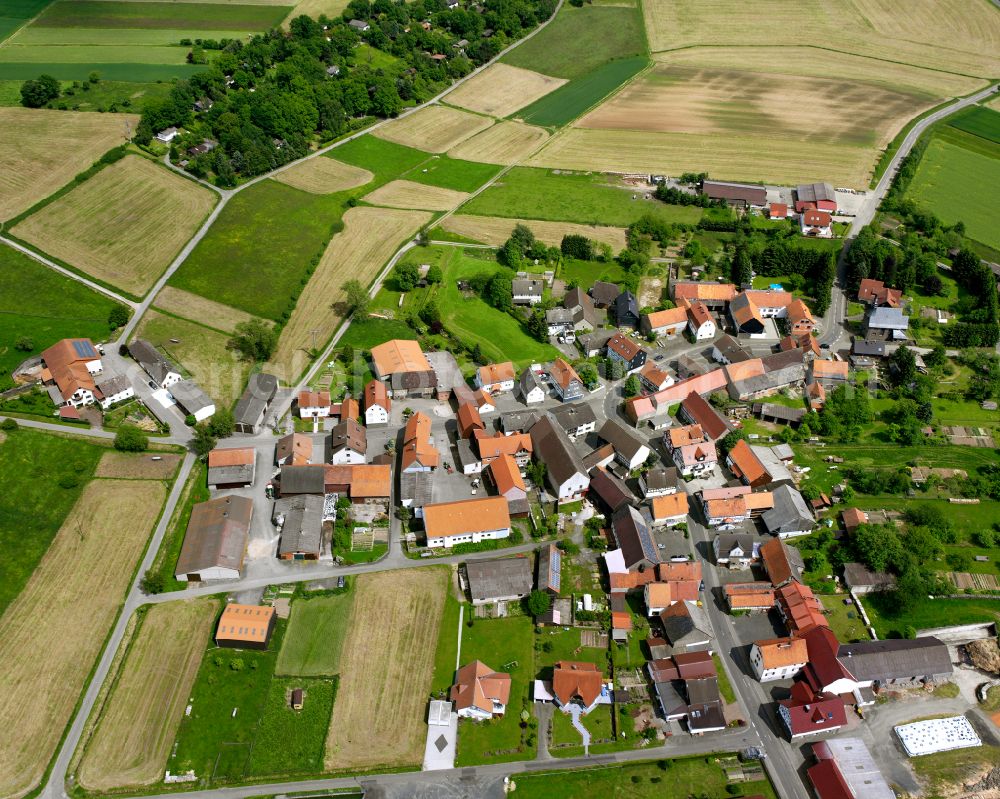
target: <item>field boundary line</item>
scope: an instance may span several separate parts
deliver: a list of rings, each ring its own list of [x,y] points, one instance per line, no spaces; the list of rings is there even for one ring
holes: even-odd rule
[[[100,283],[77,273],[56,263],[40,253],[7,237],[6,235],[0,234],[0,241],[45,266],[92,289],[133,309],[137,309],[140,304],[118,294]]]
[[[459,605],[460,611],[458,621],[458,631],[457,629],[458,640],[456,654],[456,666],[455,668],[456,672],[460,669],[461,657],[462,634],[463,630],[464,603]]]

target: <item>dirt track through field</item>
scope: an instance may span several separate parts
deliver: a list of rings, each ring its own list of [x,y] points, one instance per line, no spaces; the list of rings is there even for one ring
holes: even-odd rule
[[[466,140],[449,151],[449,157],[502,165],[514,164],[533,151],[548,137],[548,133],[542,128],[518,122],[504,121]]]
[[[86,487],[24,589],[0,620],[0,716],[0,785],[0,799],[25,796],[42,779],[108,631],[122,603],[136,563],[142,553],[166,495],[165,484],[155,481],[117,480],[92,480]]]
[[[381,573],[358,577],[355,587],[356,597],[341,660],[341,677],[326,743],[326,766],[328,770],[369,768],[377,765],[416,766],[421,761],[425,737],[425,706],[432,679],[440,619],[448,583],[448,570],[432,568]]]
[[[175,602],[152,606],[143,621],[137,637],[125,659],[122,670],[83,758],[78,772],[81,785],[92,791],[104,791],[127,786],[150,785],[162,779],[172,744],[207,644],[219,605],[215,598]]]
[[[428,152],[444,153],[471,136],[492,125],[492,119],[456,109],[433,104],[403,118],[392,122],[376,130],[373,135],[393,142]]]
[[[467,215],[452,215],[442,222],[441,227],[445,230],[490,245],[501,246],[510,236],[515,225],[523,224],[530,228],[539,240],[550,246],[558,246],[566,234],[584,235],[592,240],[609,244],[616,253],[625,248],[626,244],[625,230],[621,228],[596,226],[573,223],[510,218]]]
[[[446,211],[457,207],[468,197],[468,193],[439,187],[430,186],[406,180],[395,180],[381,187],[362,198],[366,202],[376,205],[405,209],[417,209],[437,211]]]
[[[330,158],[321,157],[303,161],[274,175],[273,179],[299,189],[317,194],[327,194],[362,186],[374,179],[372,173],[362,168],[340,162]]]
[[[19,108],[0,108],[0,130],[4,131],[0,146],[0,219],[9,219],[56,191],[111,148],[125,143],[125,122],[130,120],[133,130],[140,119],[135,115],[89,113]]]
[[[282,331],[276,351],[267,370],[278,369],[280,378],[293,383],[309,361],[307,350],[314,345],[320,347],[330,338],[342,321],[343,284],[350,279],[357,279],[367,288],[405,238],[418,232],[431,218],[431,214],[419,211],[364,207],[348,209],[343,218],[346,227],[331,240],[319,264],[302,293],[288,322]]]
[[[140,296],[148,290],[198,228],[215,203],[217,194],[143,157],[130,155],[104,169],[68,193],[18,224],[12,233],[99,280]]]
[[[444,101],[470,110],[498,117],[505,117],[528,105],[566,83],[565,79],[552,77],[533,71],[501,63],[495,63],[445,96]]]

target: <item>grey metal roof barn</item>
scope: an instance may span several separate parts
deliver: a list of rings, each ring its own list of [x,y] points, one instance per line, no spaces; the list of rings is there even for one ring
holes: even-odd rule
[[[774,503],[773,508],[765,512],[762,517],[765,525],[769,532],[776,535],[798,532],[811,529],[814,525],[814,517],[800,492],[787,485],[783,485],[772,492]]]
[[[156,383],[162,384],[169,373],[181,374],[180,369],[168,359],[148,341],[139,339],[132,342],[128,347],[130,354]]]
[[[320,495],[299,495],[288,498],[282,498],[275,502],[272,518],[275,521],[283,519],[280,542],[278,552],[279,557],[290,557],[296,554],[304,554],[318,557],[321,552],[324,497]]]
[[[277,377],[267,373],[258,373],[251,376],[246,389],[235,407],[234,416],[237,431],[251,434],[257,432],[258,426],[262,423],[267,409],[276,394],[278,383]]]
[[[516,557],[467,562],[466,569],[471,599],[475,603],[489,602],[498,600],[525,597],[531,592],[533,584],[532,563],[530,558],[520,556]]]
[[[904,639],[893,639],[843,644],[838,648],[837,659],[858,681],[873,680],[887,680],[932,677],[950,674],[953,668],[947,646],[935,637],[923,637],[910,640]]]
[[[282,466],[279,479],[281,496],[285,496],[297,494],[323,494],[325,487],[325,467],[321,464],[316,465],[294,466]]]
[[[196,415],[202,410],[210,407],[214,407],[214,403],[194,381],[187,379],[178,382],[169,387],[170,393],[179,405],[190,415]]]
[[[181,550],[175,569],[177,575],[197,574],[210,569],[230,569],[239,572],[242,568],[253,511],[253,500],[247,497],[229,495],[198,504],[193,507]]]
[[[796,191],[797,199],[801,202],[808,202],[831,201],[836,202],[836,197],[834,189],[830,183],[824,182],[817,182],[808,184],[801,184],[797,186]]]

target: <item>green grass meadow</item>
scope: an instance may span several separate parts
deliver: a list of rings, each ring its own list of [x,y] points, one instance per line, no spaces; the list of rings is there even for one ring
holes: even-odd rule
[[[74,28],[179,29],[208,31],[219,30],[231,31],[236,30],[263,31],[280,24],[292,8],[291,2],[288,6],[266,5],[240,5],[224,3],[124,2],[104,0],[59,0],[50,6],[32,24],[39,27]]]
[[[402,176],[408,180],[428,185],[467,192],[471,192],[477,189],[495,176],[501,167],[493,165],[455,159],[443,156],[432,156]]]
[[[133,83],[121,81],[101,80],[98,84],[84,83],[88,88],[73,89],[71,81],[62,81],[62,90],[72,89],[73,95],[63,96],[56,103],[65,103],[68,110],[89,111],[110,110],[114,106],[119,111],[138,113],[143,111],[146,101],[167,95],[172,88],[172,84],[168,82]],[[0,80],[0,107],[13,107],[21,105],[20,89],[23,81]]]
[[[609,226],[627,226],[645,214],[651,214],[668,222],[697,223],[704,210],[697,207],[675,206],[633,198],[633,192],[606,184],[604,176],[592,174],[558,174],[543,168],[517,167],[506,173],[500,181],[461,207],[461,213],[466,214],[574,222]]]
[[[261,317],[277,321],[288,307],[289,297],[304,285],[311,259],[321,255],[332,235],[340,230],[347,193],[317,195],[271,180],[265,180],[236,195],[223,210],[206,235],[169,281],[171,285],[232,306]]]
[[[713,756],[692,758],[672,758],[651,762],[613,765],[550,773],[520,774],[515,777],[518,799],[688,799],[692,797],[761,796],[772,799],[775,795],[770,783],[765,780],[738,784],[734,793],[728,793],[725,773]]]
[[[617,7],[585,6],[579,9],[565,4],[556,18],[537,35],[515,49],[501,60],[506,63],[552,76],[569,79],[581,78],[610,60],[642,55],[647,51],[640,10],[635,7]]]
[[[330,158],[363,168],[373,173],[375,181],[364,188],[369,191],[414,169],[432,156],[428,153],[366,134],[336,147],[326,154]]]
[[[303,599],[297,599],[293,602],[288,628],[276,667],[276,674],[298,677],[333,676],[339,672],[340,655],[348,629],[348,623],[354,600],[353,591],[339,594]]]
[[[70,337],[88,337],[97,342],[109,337],[108,314],[118,303],[76,281],[62,275],[9,247],[3,246],[0,250],[0,391],[13,385],[10,374],[23,360],[37,354],[60,339]],[[33,347],[27,351],[17,350],[13,344],[22,336],[32,339]]]
[[[0,614],[4,611],[23,588],[46,552],[52,540],[67,517],[106,449],[78,438],[49,434],[27,429],[6,433],[0,447],[0,476],[4,489],[0,496]]]
[[[949,120],[950,126],[1000,145],[1000,112],[981,106],[972,106]]]
[[[318,774],[324,771],[325,742],[337,686],[336,680],[285,678],[276,678],[270,682],[266,704],[255,739],[247,770],[248,775],[255,777],[296,774]],[[290,693],[295,688],[303,688],[303,708],[295,711],[290,704]]]
[[[931,211],[947,224],[952,224],[960,220],[965,223],[968,236],[994,248],[1000,248],[1000,227],[997,223],[995,206],[996,188],[1000,183],[1000,146],[982,138],[968,137],[981,144],[974,150],[954,143],[956,136],[949,136],[949,142],[936,133],[929,143],[907,193],[908,197]]]
[[[645,55],[614,60],[600,65],[589,72],[572,80],[514,114],[528,122],[543,126],[560,126],[568,124],[607,97],[645,68],[649,62]]]
[[[40,63],[28,62],[6,63],[0,62],[0,81],[22,81],[36,78],[42,73],[49,74],[61,81],[87,80],[91,72],[97,72],[102,79],[118,81],[133,81],[139,83],[154,83],[160,81],[170,81],[176,78],[187,78],[205,68],[200,65],[182,64],[97,62],[63,62],[47,61]]]

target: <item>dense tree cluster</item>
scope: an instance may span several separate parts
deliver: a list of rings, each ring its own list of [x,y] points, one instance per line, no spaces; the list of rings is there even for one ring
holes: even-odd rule
[[[316,137],[327,139],[340,135],[368,116],[392,118],[406,106],[425,101],[452,82],[494,57],[512,41],[550,16],[556,6],[552,0],[484,0],[476,6],[448,9],[444,0],[416,0],[412,2],[353,0],[338,19],[299,17],[292,20],[289,31],[274,30],[245,42],[237,39],[215,43],[223,49],[204,71],[176,84],[167,97],[148,101],[135,137],[146,144],[156,132],[175,125],[189,131],[178,143],[183,152],[209,138],[219,143],[214,150],[192,155],[187,168],[197,174],[214,174],[219,185],[233,185],[238,176],[258,175],[304,155]],[[395,57],[391,66],[372,66],[357,46],[364,43]],[[368,23],[367,31],[349,26],[352,19]],[[194,111],[198,101],[204,110]]]
[[[59,97],[61,89],[58,80],[49,74],[41,74],[39,78],[26,80],[22,85],[20,91],[22,105],[29,108],[41,108],[51,101]]]
[[[726,200],[714,200],[702,193],[692,193],[671,187],[665,184],[659,184],[653,195],[658,199],[667,204],[687,206],[699,206],[705,208],[713,207],[726,208]]]

